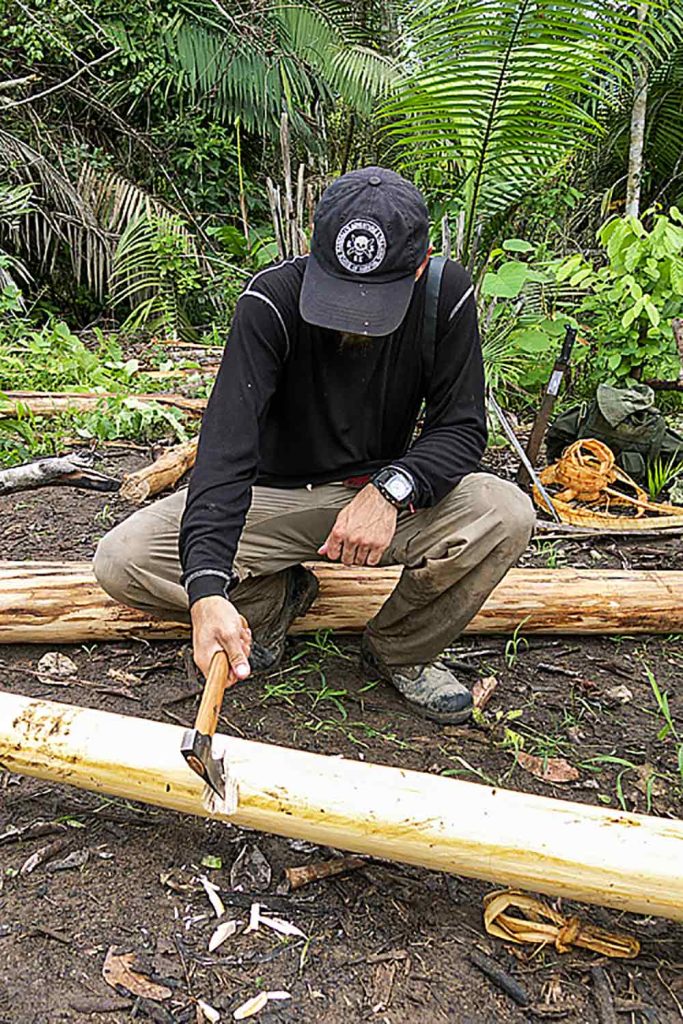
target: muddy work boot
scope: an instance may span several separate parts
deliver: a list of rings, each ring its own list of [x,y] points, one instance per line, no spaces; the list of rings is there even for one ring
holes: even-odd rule
[[[439,660],[423,665],[401,666],[390,666],[373,650],[365,635],[361,642],[361,666],[368,674],[379,676],[393,685],[418,713],[441,724],[457,724],[465,722],[471,717],[473,703],[471,693],[454,675],[444,662]]]
[[[288,576],[284,601],[277,615],[266,622],[255,626],[251,654],[249,660],[253,674],[274,671],[279,665],[284,654],[287,634],[294,619],[306,613],[314,602],[318,592],[318,582],[314,574],[301,566],[295,566],[287,570]]]

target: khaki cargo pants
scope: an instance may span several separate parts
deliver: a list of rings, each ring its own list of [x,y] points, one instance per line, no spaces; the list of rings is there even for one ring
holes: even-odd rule
[[[535,519],[530,500],[513,485],[489,474],[477,473],[466,476],[438,505],[429,509],[400,513],[394,538],[381,563],[405,566],[396,588],[367,628],[374,649],[390,665],[424,664],[433,660],[457,637],[528,544]],[[240,579],[230,598],[249,622],[256,639],[267,644],[267,624],[279,615],[285,597],[287,567],[318,559],[317,550],[329,533],[340,510],[354,497],[354,492],[340,482],[306,489],[255,488],[234,565]],[[119,602],[169,617],[187,619],[188,598],[180,583],[181,569],[178,552],[178,533],[187,493],[183,489],[133,514],[103,537],[95,554],[94,571],[101,586]]]

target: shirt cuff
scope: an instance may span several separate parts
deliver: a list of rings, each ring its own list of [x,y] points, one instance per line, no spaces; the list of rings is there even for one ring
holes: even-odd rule
[[[182,583],[188,595],[190,608],[199,599],[210,596],[220,596],[227,599],[231,590],[240,581],[233,571],[226,572],[222,570],[206,569],[196,569],[183,574]]]

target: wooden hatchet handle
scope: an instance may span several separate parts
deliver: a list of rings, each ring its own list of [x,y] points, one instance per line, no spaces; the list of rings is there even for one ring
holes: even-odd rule
[[[195,729],[201,734],[213,736],[216,730],[224,696],[225,689],[235,681],[234,676],[231,677],[230,667],[227,655],[224,651],[218,651],[213,655],[195,723]]]

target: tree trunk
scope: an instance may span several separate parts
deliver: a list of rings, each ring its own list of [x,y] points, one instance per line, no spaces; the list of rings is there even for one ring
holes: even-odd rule
[[[467,628],[467,633],[508,634],[520,627],[523,633],[560,634],[683,633],[683,572],[570,569],[512,569]],[[0,643],[75,643],[142,636],[160,638],[187,637],[189,630],[185,622],[169,622],[116,603],[98,587],[89,562],[0,562]],[[397,582],[400,568],[359,569],[317,562],[314,567],[320,583],[320,595],[309,613],[294,624],[293,633],[309,632],[324,628],[357,633],[379,609]]]
[[[7,770],[111,795],[359,853],[611,907],[619,910],[683,920],[683,822],[563,801],[428,774],[331,757],[220,735],[214,738],[214,753],[224,759],[230,790],[236,793],[236,809],[229,815],[208,796],[201,781],[179,754],[183,730],[173,725],[4,693],[0,694],[0,762]]]
[[[138,504],[172,486],[195,464],[198,442],[196,438],[169,449],[152,464],[124,477],[120,490],[120,495],[127,500]]]
[[[642,59],[634,70],[634,97],[631,116],[629,152],[625,214],[638,217],[640,209],[640,200],[643,166],[643,154],[645,134],[648,92],[648,74],[646,62]],[[638,21],[642,27],[646,19],[649,5],[645,2],[638,7]]]
[[[102,407],[108,398],[118,398],[123,397],[112,393],[4,391],[0,396],[0,418],[16,416],[22,409],[35,416],[45,416],[56,415],[66,412],[90,412]],[[193,398],[178,394],[150,393],[152,394],[133,394],[125,396],[127,401],[133,405],[138,403],[142,406],[153,403],[175,407],[191,413],[200,414],[206,409],[207,399]]]

